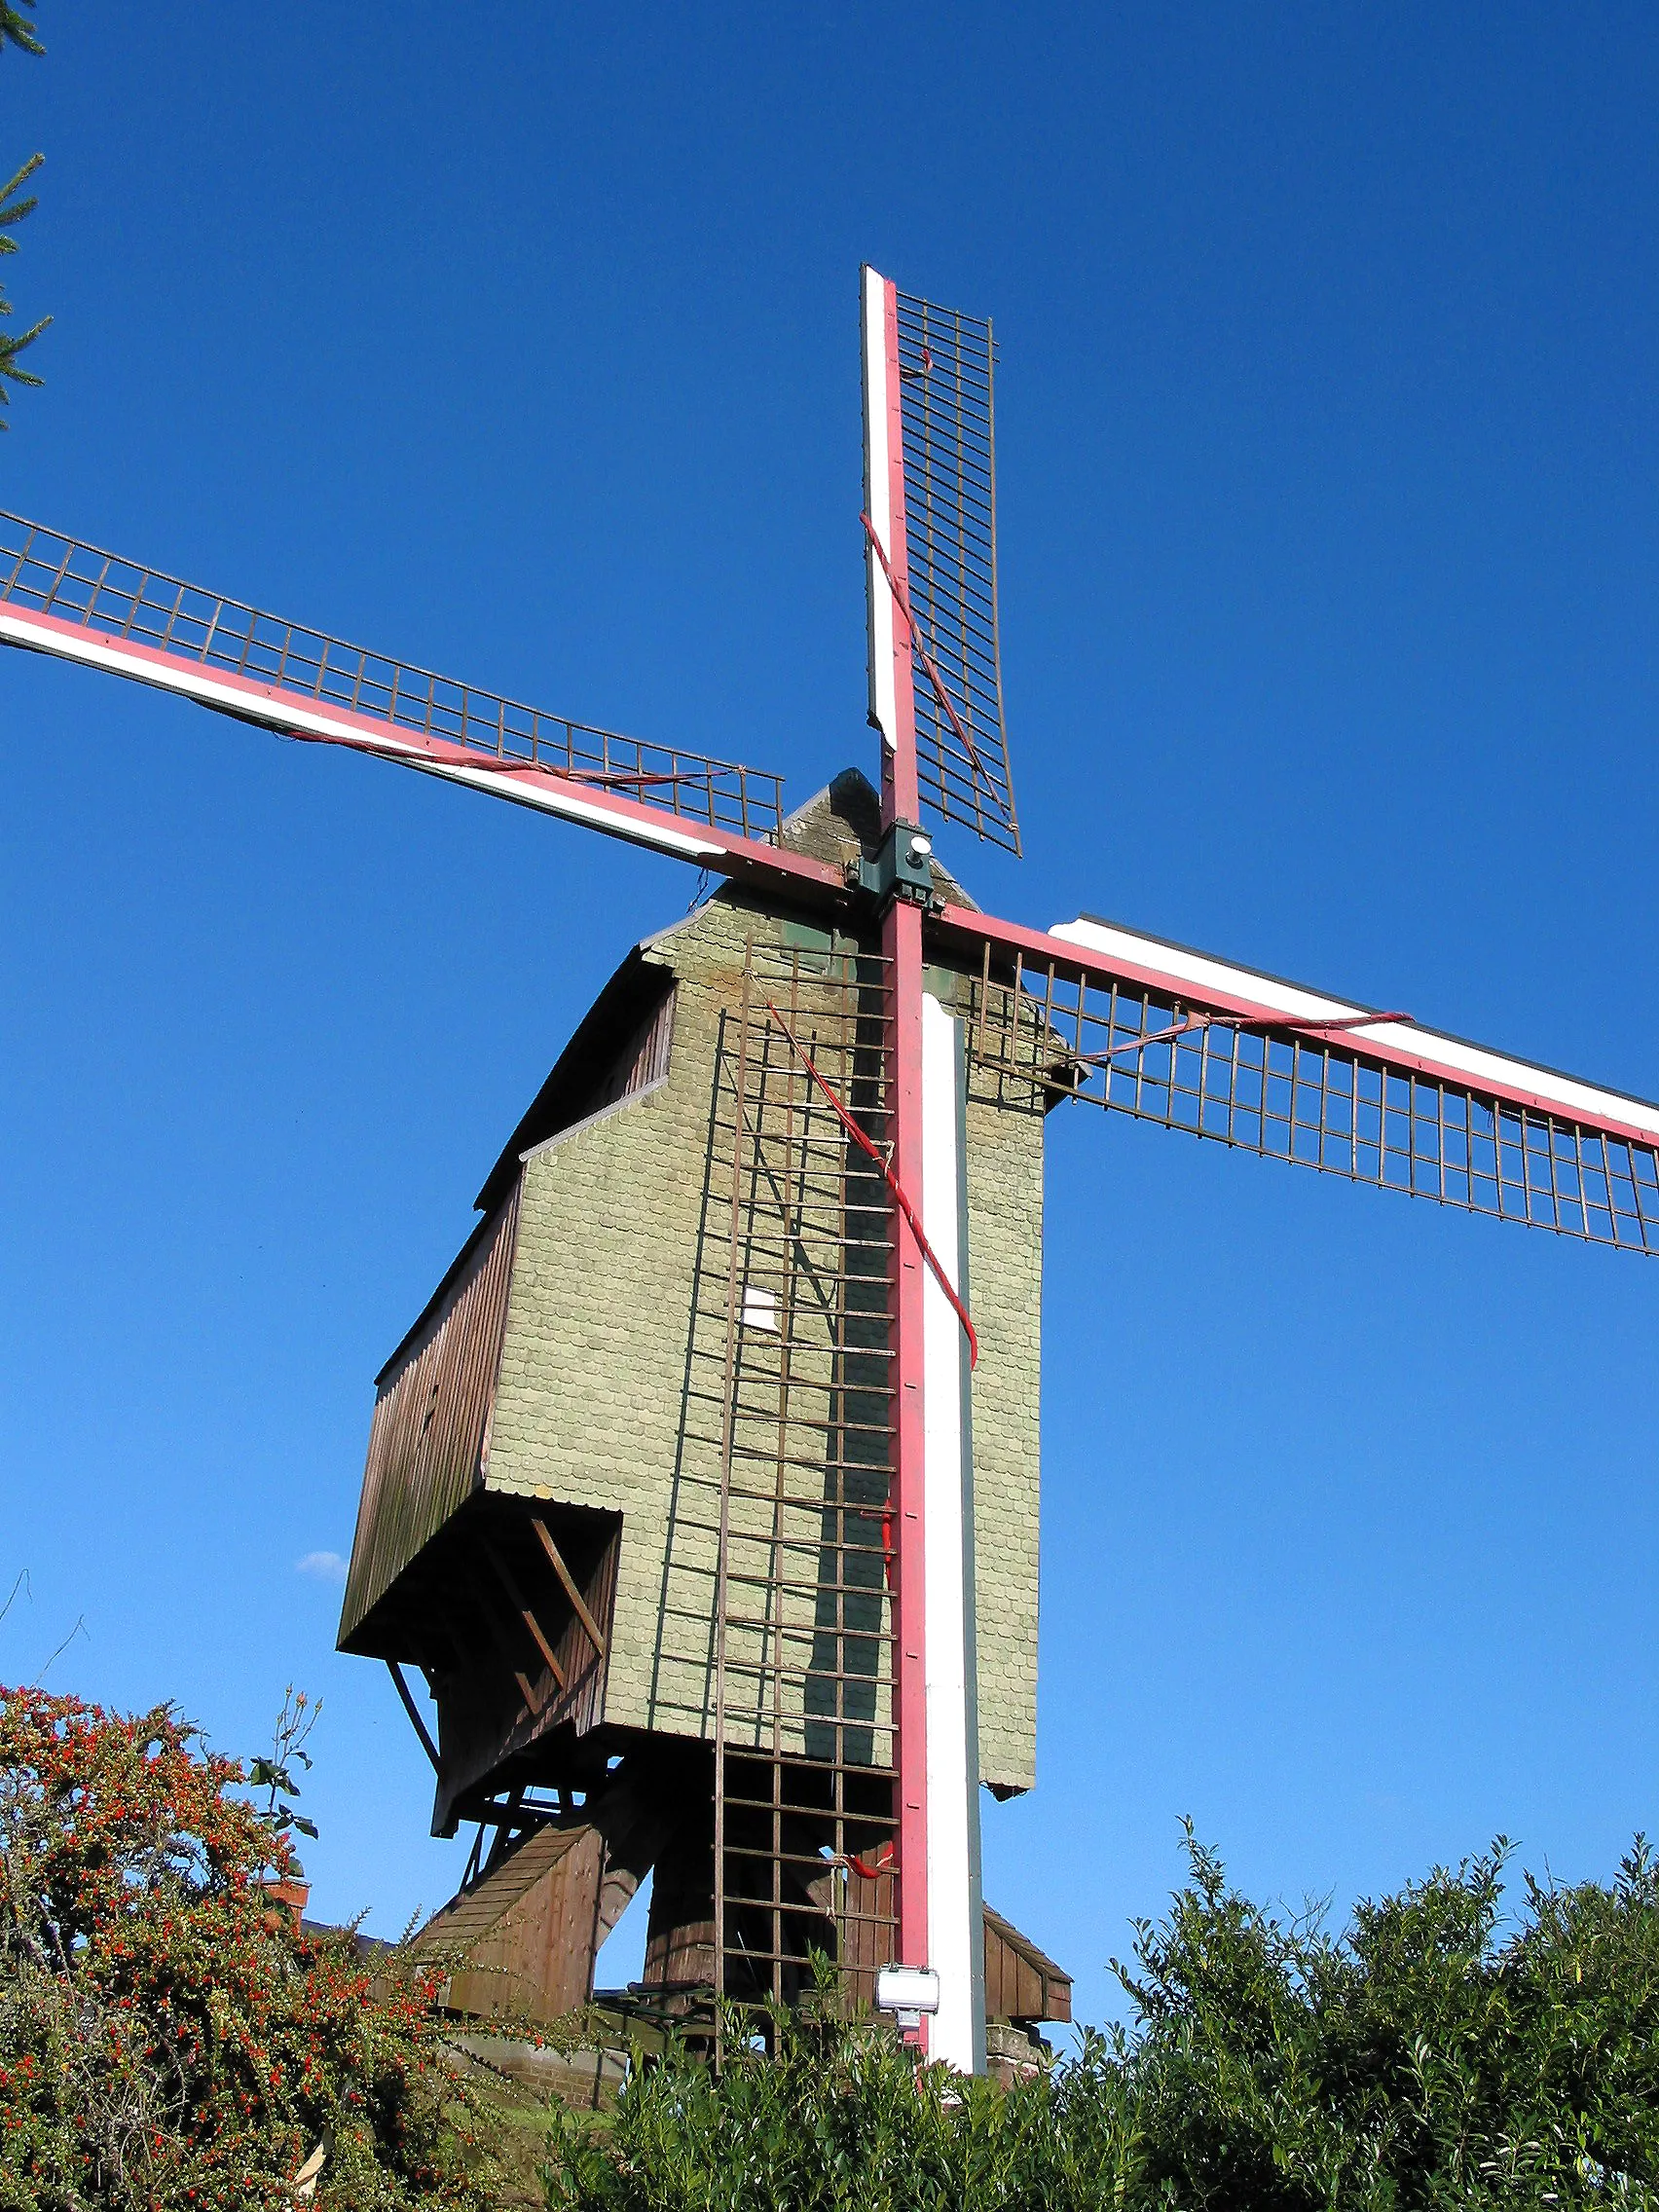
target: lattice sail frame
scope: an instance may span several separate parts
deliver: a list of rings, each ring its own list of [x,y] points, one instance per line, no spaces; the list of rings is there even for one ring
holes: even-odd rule
[[[55,618],[98,639],[148,648],[169,660],[349,715],[358,720],[461,748],[484,765],[547,771],[590,791],[615,793],[669,814],[753,839],[774,834],[782,820],[782,778],[728,761],[627,737],[563,718],[288,621],[8,513],[0,512],[0,607]],[[286,727],[277,711],[269,724]]]
[[[1198,994],[1057,959],[996,953],[985,940],[968,1044],[976,1066],[1018,1091],[1075,1099],[1327,1173],[1620,1249],[1659,1254],[1659,1146],[1559,1111],[1402,1064],[1392,1054],[1365,1052],[1364,1028],[1399,1023],[1386,1014],[1346,1014],[1329,1020],[1253,1019],[1205,1006]],[[1418,1031],[1427,1047],[1436,1033]]]
[[[940,819],[968,825],[981,837],[1018,855],[1021,848],[1006,737],[998,612],[994,396],[995,343],[991,324],[899,291],[897,301],[904,484],[908,610],[920,640],[912,642],[917,778],[923,804]]]

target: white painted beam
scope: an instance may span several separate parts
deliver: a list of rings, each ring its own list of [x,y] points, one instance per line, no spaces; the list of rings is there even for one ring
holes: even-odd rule
[[[865,454],[865,509],[882,549],[891,557],[894,542],[889,402],[885,328],[886,280],[866,265],[862,272],[861,312]],[[897,743],[897,717],[894,601],[873,545],[866,544],[866,613],[868,641],[868,719],[890,752]]]
[[[967,2073],[983,2073],[985,2065],[982,1908],[979,1850],[971,1406],[968,1345],[961,1323],[930,1270],[924,1305],[925,1546],[929,1964],[940,1975],[940,2009],[929,2025],[928,2053]],[[968,1304],[966,1210],[965,1057],[960,1023],[932,994],[923,997],[923,1180],[927,1232],[942,1270]]]

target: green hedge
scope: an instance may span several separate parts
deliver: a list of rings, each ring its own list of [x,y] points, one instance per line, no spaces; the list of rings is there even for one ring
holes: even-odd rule
[[[1134,1965],[1117,1970],[1133,2008],[1130,2029],[1084,2036],[1079,2053],[1008,2093],[914,2065],[878,2028],[836,2022],[826,2004],[775,2021],[773,2054],[740,2047],[718,2079],[684,2052],[637,2073],[608,2121],[560,2120],[544,2187],[554,2212],[1086,2212],[1159,2206],[1248,2212],[1402,2212],[1405,2207],[1659,2206],[1659,1872],[1640,1839],[1612,1886],[1544,1887],[1528,1879],[1513,1922],[1502,1923],[1504,1847],[1358,1909],[1340,1937],[1314,1917],[1280,1919],[1233,1892],[1217,1860],[1189,1836],[1191,1878],[1161,1924],[1138,1926]]]

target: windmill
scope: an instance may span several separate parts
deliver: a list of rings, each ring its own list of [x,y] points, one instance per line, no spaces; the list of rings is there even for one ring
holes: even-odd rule
[[[933,851],[932,825],[955,825],[1018,853],[997,639],[992,329],[862,274],[868,694],[880,777],[846,775],[789,816],[775,776],[570,721],[293,625],[14,517],[0,518],[0,639],[174,692],[246,723],[417,767],[686,862],[723,884],[685,923],[636,947],[581,1026],[480,1194],[481,1223],[382,1375],[341,1641],[386,1659],[437,1772],[436,1827],[479,1822],[478,1868],[447,1925],[476,1935],[485,1890],[539,1901],[484,1929],[501,1953],[538,1947],[543,1977],[578,1971],[648,1864],[656,1867],[651,1946],[656,1985],[787,1995],[814,1942],[961,2068],[984,2064],[987,1970],[1036,1985],[999,2008],[1017,2020],[1058,2000],[1064,1979],[980,1904],[977,1786],[1027,1786],[1035,1592],[1035,1297],[1045,1112],[1085,1102],[1371,1185],[1638,1252],[1659,1245],[1659,1108],[1354,1003],[1086,916],[1042,932],[980,912]],[[440,1713],[435,1742],[402,1669],[423,1667]]]

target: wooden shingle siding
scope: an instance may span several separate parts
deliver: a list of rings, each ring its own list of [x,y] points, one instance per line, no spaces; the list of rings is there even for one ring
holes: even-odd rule
[[[519,1188],[517,1184],[497,1213],[481,1225],[446,1288],[380,1379],[341,1629],[343,1644],[418,1552],[471,1494],[480,1480],[487,1453],[518,1226]]]

